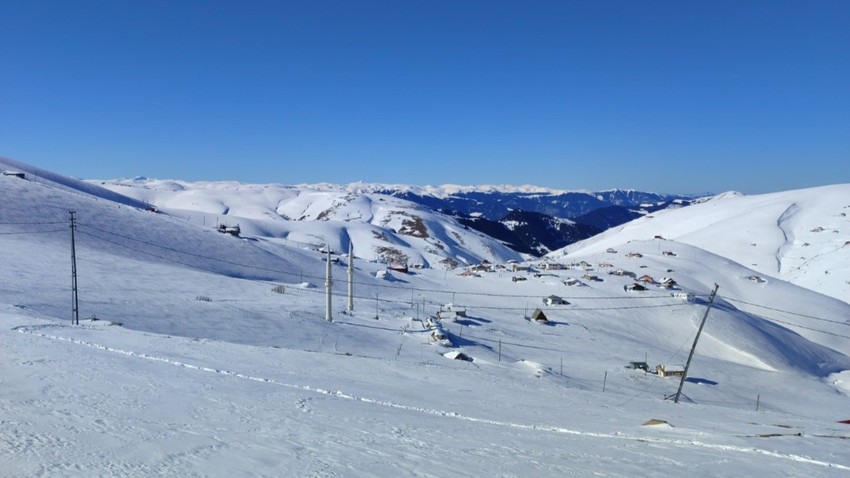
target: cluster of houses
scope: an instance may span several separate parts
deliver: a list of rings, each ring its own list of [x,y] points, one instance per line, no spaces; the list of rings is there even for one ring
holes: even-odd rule
[[[599,263],[595,266],[586,260],[567,264],[547,261],[534,265],[520,264],[515,261],[510,261],[506,264],[493,264],[486,260],[479,264],[468,267],[458,275],[468,277],[479,277],[484,273],[500,272],[527,273],[523,274],[514,274],[511,278],[513,282],[527,281],[531,274],[539,278],[547,275],[558,276],[547,272],[563,270],[576,270],[585,272],[580,278],[572,277],[567,278],[562,281],[566,286],[584,286],[592,282],[603,282],[601,276],[590,273],[595,270],[608,270],[607,275],[633,278],[635,282],[624,286],[624,290],[631,292],[636,292],[648,290],[650,286],[671,290],[678,290],[678,283],[672,278],[664,276],[660,281],[646,274],[639,277],[636,273],[622,269],[614,269],[614,265],[607,261]],[[627,252],[624,257],[631,259],[643,258],[643,254],[636,252]],[[677,256],[673,251],[663,251],[663,255],[670,257]],[[608,247],[607,253],[616,254],[617,250]],[[684,299],[689,300],[690,296]],[[668,269],[669,273],[673,269]]]

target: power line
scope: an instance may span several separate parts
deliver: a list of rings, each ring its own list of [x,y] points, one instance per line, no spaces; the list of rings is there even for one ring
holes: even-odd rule
[[[56,221],[51,221],[49,222],[0,222],[0,225],[54,225],[65,224],[64,222]]]
[[[93,226],[86,224],[79,224],[79,225],[105,233],[150,246],[173,252],[190,256],[242,267],[271,272],[281,273],[293,275],[297,274],[287,271],[256,266],[236,262],[203,255],[173,248],[142,240],[121,234],[109,231]],[[112,241],[91,234],[87,234],[115,244],[139,252],[146,252]],[[148,254],[165,259],[167,258],[148,253]],[[318,279],[320,277],[310,277]],[[182,263],[180,264],[189,265]]]
[[[841,325],[850,326],[850,323],[837,321],[813,316],[781,309],[768,306],[751,303],[740,299],[723,298],[728,301],[740,303],[778,312],[779,312],[820,321],[837,324]]]
[[[124,244],[101,237],[84,231],[78,230],[79,233],[84,235],[128,249],[139,253],[144,254],[167,261],[186,266],[213,273],[218,273],[219,271],[210,268],[206,268],[198,265],[184,262],[171,258],[166,257],[131,247]]]
[[[198,258],[261,271],[270,272],[324,281],[325,277],[251,265],[217,258],[157,244],[110,231],[90,225],[77,223],[78,225],[128,240],[176,253]],[[404,287],[388,284],[368,284],[369,288],[384,288],[414,292],[424,292],[436,294],[469,295],[480,297],[494,297],[520,299],[538,299],[540,295],[508,294],[410,287]],[[191,267],[213,273],[218,273],[218,270],[200,265],[186,262],[156,254],[136,248],[84,231],[78,231],[91,237],[134,251],[174,263]],[[566,308],[549,310],[561,310],[565,312],[619,310],[679,307],[685,304],[670,304],[629,306]],[[593,296],[589,297],[571,296],[562,296],[566,299],[579,301],[598,300],[672,299],[672,296],[644,295],[631,295],[629,296]],[[846,323],[752,303],[738,299],[725,299],[731,302],[736,302],[811,319],[842,325],[850,325]],[[850,338],[846,336],[794,323],[766,317],[768,320],[838,337]],[[480,306],[457,304],[477,309],[511,311],[527,310],[525,307]],[[411,302],[403,300],[379,299],[373,297],[355,296],[356,299],[391,303],[406,304]],[[339,297],[347,295],[333,292],[332,295]],[[319,293],[310,289],[298,289],[308,292]],[[340,279],[338,283],[347,283],[347,279]],[[26,234],[24,233],[0,233],[1,234]],[[64,231],[41,231],[45,233]]]
[[[850,336],[839,334],[810,327],[802,325],[784,321],[773,318],[767,317],[765,318],[771,321],[804,329],[824,334],[838,337],[843,338],[850,339]]]
[[[38,231],[32,231],[10,232],[0,232],[0,235],[18,235],[39,234],[46,234],[57,233],[62,232],[62,233],[66,232],[64,229],[58,230]]]
[[[324,280],[325,277],[251,265],[233,261],[221,259],[157,244],[99,228],[82,222],[80,225],[108,234],[132,241],[177,253],[237,266],[257,270],[284,274],[317,280]],[[516,298],[538,298],[538,295],[518,294],[505,294],[456,290],[448,290],[408,287],[403,288],[410,291],[446,294],[471,295],[489,297]],[[665,299],[671,297],[667,295],[642,295],[638,296],[612,296],[602,297],[598,296],[592,297],[567,296],[563,298],[575,300],[608,300]],[[370,284],[370,287],[400,289],[398,286],[383,284]],[[126,248],[140,252],[144,252],[122,244],[108,241]],[[346,283],[347,279],[340,279],[339,282]],[[208,271],[215,272],[211,270],[197,267]],[[145,252],[155,257],[159,256]],[[174,261],[188,266],[182,262]]]

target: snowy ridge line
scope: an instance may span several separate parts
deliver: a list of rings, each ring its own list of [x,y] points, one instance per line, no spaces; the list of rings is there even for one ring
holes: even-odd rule
[[[16,331],[44,338],[88,347],[99,350],[176,366],[248,380],[276,385],[288,388],[391,408],[435,416],[452,418],[460,420],[494,426],[603,439],[614,439],[644,442],[686,448],[700,448],[728,452],[758,454],[791,461],[831,468],[850,471],[850,466],[819,460],[806,456],[783,453],[751,447],[707,443],[695,440],[673,439],[631,435],[620,433],[600,433],[575,430],[556,426],[523,424],[475,417],[447,411],[401,404],[394,402],[352,395],[339,390],[334,391],[308,385],[291,384],[268,378],[249,375],[238,372],[207,367],[157,356],[107,346],[84,340],[47,334],[37,331],[48,328],[63,328],[68,326],[52,324],[39,326],[19,326],[12,329]]]

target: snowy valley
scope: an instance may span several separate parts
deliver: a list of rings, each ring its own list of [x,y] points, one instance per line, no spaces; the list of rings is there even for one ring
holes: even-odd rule
[[[850,265],[850,184],[754,196],[726,194],[685,206],[643,212],[638,218],[541,257],[524,254],[438,210],[368,185],[258,185],[145,179],[81,181],[1,158],[0,244],[5,252],[0,285],[0,468],[5,476],[623,476],[847,476],[850,466]],[[717,290],[677,404],[672,399],[681,384],[675,372],[685,363],[715,286]],[[80,322],[72,325],[70,210],[73,216]],[[219,233],[218,226],[239,227],[238,234]]]

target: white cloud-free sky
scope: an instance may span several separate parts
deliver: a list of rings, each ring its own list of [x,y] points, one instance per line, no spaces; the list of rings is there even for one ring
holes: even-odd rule
[[[844,1],[658,2],[572,2],[440,1],[434,2],[226,1],[66,2],[6,0],[0,6],[0,154],[64,174],[92,178],[143,176],[195,180],[231,179],[247,182],[378,182],[420,184],[527,184],[568,189],[634,188],[662,192],[716,192],[735,189],[752,194],[850,181],[850,28],[850,4]]]

